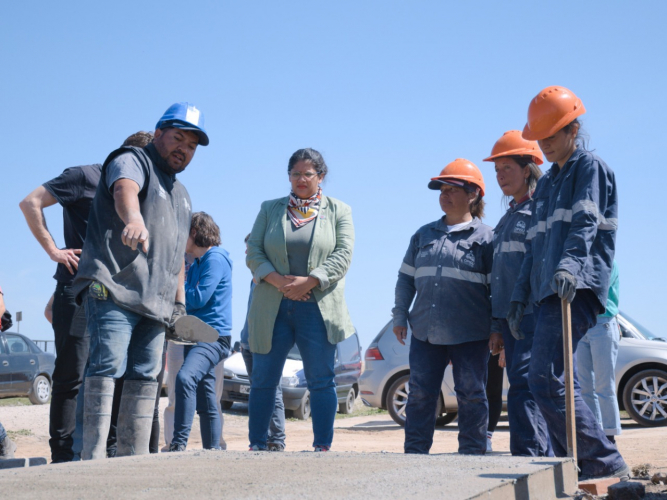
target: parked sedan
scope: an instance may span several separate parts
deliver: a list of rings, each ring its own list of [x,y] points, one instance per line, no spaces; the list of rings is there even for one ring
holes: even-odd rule
[[[667,342],[655,336],[622,313],[618,317],[621,337],[615,374],[619,408],[627,411],[633,420],[644,426],[667,426]],[[392,330],[391,320],[379,333],[366,351],[365,358],[365,369],[359,380],[362,401],[368,406],[386,409],[398,424],[405,425],[405,408],[409,392],[409,342],[411,338],[410,328],[405,347],[398,343]],[[443,381],[438,412],[438,425],[445,425],[456,418],[457,404],[451,368],[447,367]],[[507,389],[505,384],[502,398],[506,401]]]
[[[353,411],[355,399],[359,393],[358,379],[361,373],[361,348],[356,333],[337,345],[335,362],[334,366],[336,387],[339,405],[339,412],[347,414]],[[281,384],[285,409],[297,418],[305,420],[310,417],[310,396],[306,382],[302,359],[298,349],[295,345],[289,352],[283,371]],[[248,402],[250,390],[250,383],[242,357],[240,353],[236,353],[225,361],[224,370],[225,377],[223,393],[221,400],[222,408],[229,409],[236,402]]]
[[[55,358],[53,354],[43,352],[36,344],[23,335],[11,332],[0,333],[0,398],[17,397],[28,397],[33,404],[46,404],[50,399]]]

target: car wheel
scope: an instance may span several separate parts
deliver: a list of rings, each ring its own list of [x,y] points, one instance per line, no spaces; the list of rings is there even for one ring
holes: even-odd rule
[[[42,375],[38,375],[34,380],[32,386],[32,390],[28,397],[32,404],[44,404],[48,403],[51,395],[51,384],[47,378]]]
[[[634,421],[643,426],[654,427],[667,425],[667,371],[653,369],[639,372],[629,379],[623,390],[623,400],[625,409]]]
[[[299,407],[292,411],[293,416],[301,420],[307,420],[310,416],[311,412],[309,392],[307,391],[302,399]]]
[[[227,410],[231,409],[234,403],[233,401],[221,400],[220,402],[222,410]]]
[[[405,426],[405,410],[408,398],[409,388],[409,375],[405,375],[396,379],[389,389],[386,398],[386,407],[390,415],[395,422],[401,426]]]
[[[353,412],[355,403],[356,395],[354,388],[350,388],[350,389],[347,395],[345,403],[339,403],[339,413],[344,414],[350,414]]]

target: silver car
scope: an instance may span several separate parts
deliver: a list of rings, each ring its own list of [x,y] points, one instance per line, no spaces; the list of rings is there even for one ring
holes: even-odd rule
[[[619,314],[618,319],[621,335],[616,370],[617,391],[620,409],[627,411],[631,418],[643,426],[667,426],[667,343],[664,339],[657,337],[626,316]],[[365,358],[365,369],[359,380],[361,399],[368,406],[386,409],[398,424],[405,425],[405,408],[409,391],[409,369],[408,359],[411,334],[409,329],[405,347],[396,340],[390,321],[379,333],[366,351]],[[437,425],[445,425],[456,419],[457,405],[451,368],[447,366],[441,389]],[[506,401],[508,384],[505,377],[502,398]]]

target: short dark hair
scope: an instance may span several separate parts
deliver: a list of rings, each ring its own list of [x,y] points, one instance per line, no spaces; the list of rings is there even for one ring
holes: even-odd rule
[[[122,147],[131,146],[142,148],[146,146],[153,141],[154,135],[150,132],[140,131],[131,135],[123,142]]]
[[[311,148],[304,148],[296,151],[290,158],[288,164],[288,173],[291,171],[295,164],[301,161],[310,162],[322,180],[328,174],[328,168],[322,156],[318,151]]]
[[[204,212],[196,212],[192,214],[190,230],[190,234],[194,233],[194,242],[196,246],[205,248],[213,246],[219,246],[221,243],[219,228],[211,216]]]

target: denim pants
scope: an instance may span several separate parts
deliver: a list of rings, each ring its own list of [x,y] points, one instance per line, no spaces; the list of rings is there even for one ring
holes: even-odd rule
[[[55,367],[53,375],[52,395],[50,409],[49,425],[51,456],[53,462],[67,462],[73,459],[73,438],[76,426],[77,396],[82,385],[85,367],[88,359],[90,338],[86,330],[86,319],[84,309],[77,306],[70,286],[58,283],[54,292],[53,313],[53,326],[56,354]]]
[[[489,415],[487,431],[490,433],[494,433],[502,412],[503,403],[502,398],[504,368],[498,365],[499,355],[490,355],[488,360],[487,369],[487,374],[486,393],[489,410]]]
[[[566,456],[567,448],[565,414],[566,410],[565,399],[563,340],[561,308],[561,299],[556,295],[552,295],[543,300],[535,310],[535,332],[529,370],[529,386],[547,424],[555,456]],[[577,377],[576,353],[573,361],[575,398],[576,440],[578,455],[578,465],[582,475],[593,477],[602,477],[613,473],[624,467],[625,463],[614,444],[607,439],[591,410],[582,399]],[[595,325],[600,306],[598,300],[590,290],[579,289],[571,305],[572,331],[572,343],[575,354],[579,342],[589,329]]]
[[[577,365],[582,397],[595,416],[607,436],[621,435],[621,425],[616,390],[615,368],[620,338],[620,331],[615,317],[598,317],[597,324],[587,332],[580,342],[577,348]]]
[[[172,442],[174,431],[174,419],[176,404],[176,378],[184,362],[184,345],[168,342],[167,355],[168,374],[167,379],[167,390],[168,402],[167,406],[164,410],[164,439],[167,449]],[[224,359],[215,368],[216,396],[217,407],[221,425],[220,444],[221,448],[227,446],[223,436],[224,428],[224,417],[220,403],[222,396],[224,385]]]
[[[86,376],[121,378],[125,373],[125,380],[140,380],[155,381],[161,369],[165,327],[162,323],[145,317],[116,305],[110,296],[105,300],[99,300],[86,292],[84,299],[88,331],[90,335],[90,347],[89,364]]]
[[[333,425],[338,406],[337,394],[334,379],[334,365],[336,346],[328,341],[326,327],[317,303],[313,302],[302,302],[282,299],[276,319],[272,337],[272,348],[268,354],[253,353],[253,372],[249,403],[249,444],[265,450],[267,443],[269,426],[274,410],[277,389],[281,381],[283,368],[289,351],[295,343],[301,354],[310,397],[312,421],[314,437],[313,446],[323,446],[330,447],[333,439]]]
[[[489,355],[488,340],[476,341],[453,345],[439,345],[421,341],[412,336],[409,355],[410,375],[408,401],[406,407],[406,416],[404,453],[416,453],[427,454],[432,446],[435,427],[437,405],[445,370],[451,359],[456,394],[458,405],[459,447],[458,451],[462,454],[484,454],[486,450],[488,419],[488,406],[486,394],[487,369]]]
[[[4,427],[0,421],[0,443],[2,443],[7,437],[6,431]]]
[[[184,361],[176,378],[176,403],[174,415],[174,431],[171,444],[186,446],[196,410],[200,418],[200,427],[203,449],[220,449],[221,422],[216,399],[216,386],[215,367],[228,356],[229,350],[220,341],[210,343],[200,342],[193,346],[185,346],[184,351]]]
[[[534,337],[534,314],[528,314],[522,319],[521,328],[525,338],[517,341],[511,334],[508,323],[505,319],[501,320],[502,324],[502,333],[505,350],[507,372],[509,383],[507,402],[510,431],[510,450],[513,456],[554,456],[551,448],[547,425],[529,387],[528,376]]]
[[[282,388],[279,383],[276,392],[274,410],[271,416],[269,427],[267,442],[278,444],[285,446],[285,414]],[[241,352],[251,384],[252,386],[253,358],[253,354],[249,349],[243,348]]]

